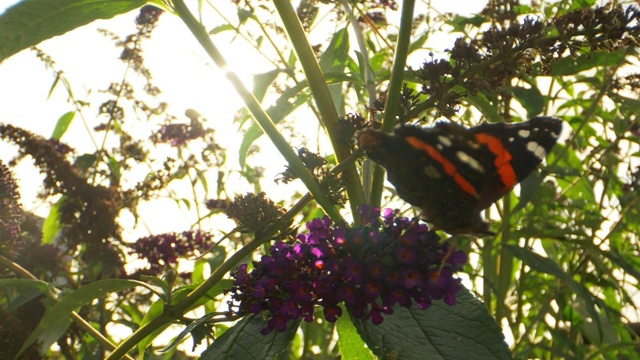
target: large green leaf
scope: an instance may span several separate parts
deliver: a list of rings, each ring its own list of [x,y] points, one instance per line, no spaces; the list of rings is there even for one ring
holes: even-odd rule
[[[484,304],[465,289],[457,295],[458,302],[453,306],[446,305],[441,301],[436,301],[427,309],[423,310],[416,307],[407,308],[396,306],[393,314],[384,316],[384,321],[376,326],[369,320],[353,320],[356,328],[371,350],[381,358],[416,359],[511,359],[512,355],[505,341],[500,328],[488,312]]]
[[[22,50],[55,36],[61,35],[69,31],[99,19],[107,19],[140,7],[145,4],[146,0],[24,0],[13,6],[0,16],[0,62]]]
[[[214,341],[212,345],[203,352],[200,359],[205,360],[223,359],[227,360],[236,359],[246,360],[255,359],[269,359],[284,351],[293,338],[299,326],[299,321],[294,322],[290,322],[284,332],[279,332],[275,330],[264,336],[260,332],[266,325],[265,320],[260,316],[250,315],[241,320]]]

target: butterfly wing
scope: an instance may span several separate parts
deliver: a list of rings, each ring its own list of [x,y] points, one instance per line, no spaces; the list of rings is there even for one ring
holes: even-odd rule
[[[538,167],[557,142],[562,130],[562,121],[556,118],[548,117],[537,117],[528,121],[512,124],[495,123],[491,124],[483,124],[469,129],[478,143],[482,144],[489,152],[485,153],[488,159],[483,160],[491,170],[492,175],[487,177],[478,203],[479,209],[485,209],[513,189],[515,185],[523,180]]]

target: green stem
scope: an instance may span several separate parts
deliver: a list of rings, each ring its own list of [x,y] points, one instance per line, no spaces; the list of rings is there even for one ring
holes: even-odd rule
[[[401,90],[402,90],[403,78],[411,37],[415,0],[405,0],[402,5],[400,26],[389,86],[382,125],[382,131],[390,132],[396,124],[397,111],[399,106]],[[371,206],[380,206],[384,180],[384,170],[381,166],[376,166],[374,172],[370,201]]]
[[[274,4],[278,12],[299,59],[320,115],[320,120],[330,139],[338,162],[343,162],[352,153],[348,144],[340,140],[339,134],[337,133],[339,117],[330,93],[327,83],[295,10],[292,5],[290,0],[274,0]],[[351,209],[356,223],[358,214],[357,209],[364,201],[364,193],[355,164],[350,164],[344,173],[346,179],[347,193],[349,197]]]
[[[499,324],[503,318],[508,316],[510,310],[505,303],[505,299],[507,299],[507,293],[512,285],[513,277],[512,275],[514,263],[514,255],[505,246],[511,242],[511,203],[511,193],[503,198],[503,204],[502,225],[500,233],[499,264],[495,278],[495,295],[496,302],[495,315]]]
[[[352,8],[347,0],[341,0],[340,2],[348,15],[350,23],[354,33],[359,50],[362,56],[364,71],[366,89],[368,97],[368,106],[371,108],[375,108],[376,92],[375,74],[373,72],[368,55],[368,49],[363,34],[363,30],[358,20],[353,13],[357,5],[357,4]]]
[[[228,70],[228,64],[218,49],[214,44],[205,28],[198,22],[189,10],[183,0],[174,0],[173,3],[176,13],[190,30],[216,65],[225,71],[227,78],[231,83],[244,102],[247,108],[253,116],[256,122],[270,139],[289,164],[290,168],[298,175],[312,195],[328,216],[338,223],[345,222],[336,208],[325,195],[316,179],[311,175],[300,159],[276,127],[272,120],[264,110],[256,98],[244,85],[238,76],[233,72]]]

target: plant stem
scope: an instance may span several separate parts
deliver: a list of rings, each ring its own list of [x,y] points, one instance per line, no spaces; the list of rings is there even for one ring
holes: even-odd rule
[[[274,4],[278,12],[299,59],[307,80],[320,115],[320,121],[327,133],[331,142],[338,162],[343,162],[351,153],[349,145],[339,138],[338,127],[339,116],[322,71],[293,6],[289,0],[274,0]],[[357,209],[364,201],[364,193],[355,164],[351,163],[345,171],[347,193],[355,223],[357,223]]]
[[[405,0],[402,4],[400,25],[398,38],[387,96],[382,125],[382,131],[390,132],[396,124],[397,111],[399,105],[404,73],[410,42],[413,19],[415,0]],[[376,166],[374,172],[371,194],[369,203],[373,206],[380,206],[382,192],[384,181],[384,170],[381,166]]]

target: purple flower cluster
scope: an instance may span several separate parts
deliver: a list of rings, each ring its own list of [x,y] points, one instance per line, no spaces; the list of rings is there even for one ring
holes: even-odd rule
[[[150,271],[154,274],[158,275],[163,273],[165,267],[176,264],[179,258],[189,256],[195,255],[196,251],[200,252],[204,252],[211,243],[212,234],[197,231],[185,231],[181,233],[168,233],[144,237],[137,240],[131,247],[130,254],[137,254],[139,258],[146,259],[150,266]]]
[[[12,247],[8,240],[16,240],[20,233],[20,225],[23,220],[24,216],[22,207],[20,203],[20,197],[17,184],[10,168],[0,161],[0,248],[1,251],[5,245],[9,248]]]
[[[206,135],[206,131],[197,119],[192,119],[191,124],[184,124],[180,123],[174,124],[168,124],[162,125],[159,131],[159,137],[161,142],[168,143],[172,146],[179,147],[194,139],[202,138]]]
[[[261,261],[253,263],[253,269],[249,273],[247,263],[240,266],[231,274],[235,279],[233,288],[228,291],[231,295],[230,308],[237,315],[258,314],[264,311],[269,311],[268,325],[261,332],[267,335],[273,328],[283,332],[288,321],[302,318],[306,321],[312,321],[315,306],[322,306],[327,321],[334,322],[342,313],[340,303],[344,303],[354,317],[372,321],[376,325],[383,321],[382,314],[392,314],[394,305],[409,307],[413,302],[422,309],[429,307],[433,300],[442,299],[448,306],[456,303],[455,295],[463,288],[459,279],[453,277],[453,273],[461,270],[467,256],[461,251],[453,251],[448,243],[441,243],[439,237],[425,225],[396,215],[392,210],[386,208],[380,220],[380,209],[363,205],[360,209],[363,226],[355,228],[333,226],[329,218],[315,219],[307,224],[308,233],[298,235],[295,243],[276,242],[270,249],[270,254],[262,256]]]

